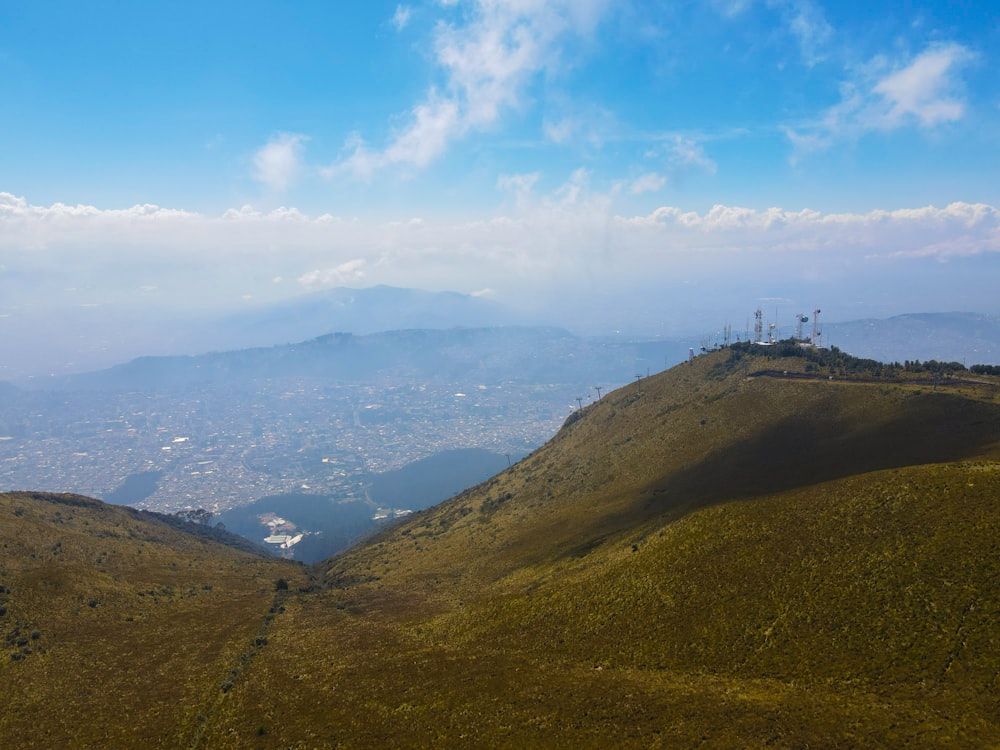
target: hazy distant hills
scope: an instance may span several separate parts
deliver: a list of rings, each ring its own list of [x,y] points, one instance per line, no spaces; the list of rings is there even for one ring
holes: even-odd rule
[[[30,375],[74,373],[100,369],[141,356],[188,355],[271,346],[303,341],[340,330],[360,335],[382,331],[419,328],[492,327],[526,322],[488,298],[449,292],[433,292],[382,286],[360,289],[339,288],[315,292],[272,303],[247,302],[244,308],[228,313],[200,310],[166,315],[154,309],[120,309],[97,306],[34,318],[30,311],[20,311],[2,320],[0,344],[0,379],[13,380]]]
[[[490,480],[396,525],[317,568],[313,583],[306,568],[250,558],[205,540],[186,541],[123,510],[81,501],[71,509],[43,496],[1,495],[0,627],[8,641],[0,667],[6,699],[0,710],[0,744],[6,746],[391,747],[988,747],[1000,744],[1000,639],[1000,556],[1000,379],[960,372],[891,372],[836,353],[742,346],[708,355],[622,387],[573,414],[552,441]]]
[[[276,302],[246,302],[246,307],[226,314],[202,310],[167,317],[153,309],[118,309],[100,306],[69,310],[38,319],[25,309],[4,317],[0,339],[0,380],[19,380],[25,377],[93,371],[145,356],[191,355],[285,345],[344,331],[359,336],[397,330],[550,326],[555,321],[582,339],[618,337],[616,330],[628,331],[628,339],[666,341],[677,362],[690,346],[696,348],[718,336],[706,333],[722,326],[725,321],[706,319],[704,312],[687,320],[682,313],[660,321],[653,313],[630,320],[622,319],[628,304],[598,297],[592,303],[599,316],[586,316],[567,322],[565,313],[530,317],[488,296],[378,286],[366,288],[338,288],[309,293]],[[965,313],[907,314],[889,319],[823,324],[827,341],[860,356],[882,356],[960,361],[999,364],[998,317]],[[781,327],[781,338],[793,334]],[[748,315],[755,302],[747,300]]]
[[[433,292],[380,285],[367,288],[337,288],[315,292],[292,299],[256,308],[219,319],[214,348],[230,349],[296,342],[320,336],[335,331],[344,331],[360,335],[403,329],[446,329],[458,326],[473,328],[504,326],[518,322],[514,314],[487,298],[451,292]]]
[[[823,340],[857,356],[887,361],[923,360],[954,361],[967,364],[1000,364],[1000,316],[956,312],[942,313],[908,314],[881,320],[870,319],[826,325]]]
[[[598,341],[579,338],[561,329],[534,327],[502,327],[496,328],[409,329],[362,335],[332,333],[300,343],[191,356],[143,357],[106,370],[45,380],[46,388],[80,389],[149,390],[180,389],[196,384],[290,377],[315,377],[331,382],[363,382],[387,373],[416,382],[504,382],[561,383],[581,381],[624,382],[635,375],[660,370],[686,355],[688,348],[661,341]]]
[[[582,379],[621,383],[636,375],[645,375],[684,360],[690,347],[687,340],[596,339],[576,336],[563,329],[525,326],[487,327],[464,326],[459,328],[411,328],[358,335],[351,333],[330,333],[296,343],[187,356],[142,357],[105,370],[45,380],[45,387],[153,390],[234,379],[258,379],[307,376],[356,381],[390,372],[420,380],[480,380],[484,382],[574,382]],[[1000,317],[966,313],[928,313],[824,325],[821,342],[857,356],[886,362],[910,360],[956,361],[967,365],[1000,363]],[[394,296],[411,291],[378,288],[368,291]],[[429,297],[440,303],[442,294]],[[339,290],[338,300],[349,290]],[[322,304],[331,304],[332,294]],[[418,301],[427,297],[414,293]]]

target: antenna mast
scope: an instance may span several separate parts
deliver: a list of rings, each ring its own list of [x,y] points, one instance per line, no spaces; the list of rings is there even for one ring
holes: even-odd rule
[[[818,346],[819,339],[821,335],[821,331],[819,329],[819,317],[821,310],[816,308],[813,313],[812,342],[813,346]]]

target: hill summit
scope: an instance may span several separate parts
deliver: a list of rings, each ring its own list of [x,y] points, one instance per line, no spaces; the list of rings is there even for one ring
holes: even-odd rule
[[[75,585],[52,590],[38,577],[71,575],[51,551],[63,530],[43,499],[9,495],[7,534],[33,539],[35,559],[3,550],[7,625],[16,619],[33,652],[0,667],[12,699],[0,726],[5,744],[33,746],[99,737],[121,744],[210,747],[487,746],[538,747],[988,746],[1000,742],[998,703],[1000,581],[1000,379],[944,366],[898,368],[792,346],[740,346],[709,354],[622,388],[575,412],[552,441],[499,475],[310,570],[254,558],[207,542],[167,544],[172,553],[153,568],[101,572],[109,557],[94,553],[112,530],[96,520],[107,506],[85,506],[77,520]],[[140,577],[167,582],[180,575],[223,580],[230,625],[209,628],[204,590],[149,631],[135,627]],[[124,652],[142,657],[101,659],[94,639],[67,627],[56,633],[53,595],[82,617],[107,616]],[[170,653],[169,673],[179,677],[168,702],[154,700],[148,690],[155,653]],[[128,723],[109,715],[99,730],[88,713],[101,683],[103,706],[128,707]],[[136,560],[145,533],[123,521],[115,547]],[[98,582],[121,593],[89,608],[83,589]],[[288,589],[273,601],[278,571]],[[45,654],[30,646],[36,629]]]

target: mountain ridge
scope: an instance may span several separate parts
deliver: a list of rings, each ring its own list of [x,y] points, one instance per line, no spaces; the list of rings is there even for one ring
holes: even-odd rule
[[[69,389],[173,389],[234,378],[274,378],[290,376],[321,376],[327,379],[361,381],[384,372],[436,380],[483,377],[483,370],[500,371],[506,379],[517,381],[534,378],[539,382],[563,381],[584,366],[598,377],[623,369],[621,363],[601,364],[605,360],[619,355],[634,370],[633,360],[644,357],[663,366],[664,342],[593,343],[579,338],[560,328],[511,326],[486,328],[404,329],[361,335],[343,332],[325,334],[299,343],[190,355],[146,356],[103,370],[49,379],[44,384],[44,388]]]
[[[191,690],[207,708],[172,711],[177,732],[145,737],[161,747],[182,736],[195,747],[392,746],[644,747],[987,746],[1000,742],[1000,644],[997,640],[1000,506],[1000,377],[880,368],[836,353],[743,346],[708,354],[618,389],[576,412],[553,439],[491,480],[404,520],[315,568],[259,568],[246,576],[224,555],[229,590],[253,590],[259,618],[279,569],[288,588],[252,656],[222,683],[205,682],[204,670],[191,672]],[[60,693],[68,712],[47,718],[27,705],[25,659],[0,667],[13,683],[16,709],[0,714],[0,735],[27,747],[44,744],[43,731],[70,738],[74,712],[88,700],[75,687]],[[82,678],[113,679],[121,662],[83,664]],[[238,660],[258,622],[248,619],[226,652]],[[54,526],[36,539],[39,551],[52,543]],[[116,738],[141,730],[111,724]],[[138,702],[131,715],[155,710]]]
[[[544,469],[546,479],[556,479],[576,504],[584,488],[596,497],[594,504],[606,509],[603,499],[607,493],[642,498],[629,503],[636,508],[648,503],[655,513],[666,507],[683,507],[695,493],[714,502],[783,490],[816,476],[817,480],[849,475],[854,462],[872,462],[858,467],[862,471],[954,458],[996,440],[999,418],[991,412],[989,420],[969,417],[967,399],[933,391],[932,375],[923,376],[930,394],[912,386],[888,390],[862,383],[860,378],[829,381],[828,374],[807,382],[796,378],[755,377],[752,368],[742,377],[725,352],[707,356],[622,388],[571,416],[550,443],[502,475],[522,490]],[[766,464],[783,445],[808,454],[803,464],[779,473]],[[874,407],[880,405],[888,416],[905,401],[907,418],[858,427],[881,417]],[[941,429],[962,428],[948,443],[920,428],[930,420]],[[629,455],[627,485],[616,485],[612,470],[603,470],[601,464],[624,465]],[[785,360],[789,374],[805,374],[806,359]],[[839,455],[836,442],[846,426],[853,428]],[[670,460],[676,468],[668,478],[655,469]],[[755,369],[770,370],[771,360],[756,360]],[[739,477],[740,493],[733,494],[731,477]],[[845,401],[843,389],[860,388],[862,399],[853,391]],[[671,424],[676,434],[665,438],[663,424]],[[888,448],[889,441],[905,439],[901,446]],[[720,368],[729,371],[723,378],[713,377]],[[554,454],[554,458],[539,459],[539,454]],[[693,393],[684,386],[695,382]]]
[[[909,313],[882,319],[864,319],[834,323],[826,326],[825,342],[832,343],[861,357],[870,357],[885,361],[903,361],[907,359],[936,359],[940,361],[957,361],[966,364],[1000,364],[1000,316],[956,311],[947,313]],[[932,349],[926,342],[933,342]]]
[[[96,372],[121,371],[138,361],[187,360],[249,351],[272,350],[282,347],[298,347],[333,336],[351,335],[358,338],[409,331],[441,331],[471,329],[506,329],[530,331],[561,331],[591,345],[605,345],[617,342],[646,342],[667,348],[668,355],[655,357],[656,362],[677,363],[701,340],[702,346],[723,340],[719,333],[706,336],[692,328],[688,335],[612,334],[605,332],[570,332],[563,326],[527,321],[512,315],[436,314],[430,318],[410,313],[411,300],[421,300],[420,304],[434,309],[435,300],[466,299],[489,307],[495,303],[483,299],[451,292],[434,293],[391,287],[376,287],[365,289],[338,288],[314,293],[282,303],[237,315],[226,323],[228,333],[219,333],[199,344],[178,339],[182,330],[211,330],[214,324],[203,321],[173,322],[164,330],[154,330],[146,339],[146,353],[98,368],[75,366],[71,375],[51,373],[49,385],[72,381],[73,376],[92,378]],[[978,313],[954,312],[946,313],[907,313],[885,318],[869,318],[821,324],[821,342],[850,350],[854,355],[887,361],[910,359],[932,359],[977,364],[1000,364],[1000,316]],[[331,317],[312,308],[328,306],[338,309],[351,300],[363,306],[356,319]],[[297,310],[292,316],[296,322],[286,324],[276,333],[265,320],[271,308]],[[21,355],[10,355],[6,379],[29,383],[36,378],[27,378],[12,365]],[[381,317],[373,312],[384,305],[387,315]],[[781,326],[778,330],[790,336],[791,330]]]

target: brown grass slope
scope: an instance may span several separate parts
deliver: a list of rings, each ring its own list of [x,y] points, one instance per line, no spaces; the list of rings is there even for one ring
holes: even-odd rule
[[[0,493],[0,674],[4,697],[0,711],[0,747],[183,747],[193,742],[215,710],[225,684],[252,658],[275,599],[275,581],[282,576],[297,588],[304,576],[299,567],[253,555],[180,531],[148,514],[73,495]]]
[[[236,685],[203,737],[208,747],[319,747],[395,746],[634,747],[979,747],[1000,745],[998,670],[1000,486],[1000,412],[995,381],[953,383],[793,379],[802,361],[779,362],[776,377],[753,377],[776,363],[752,360],[730,368],[723,352],[624,388],[581,412],[553,441],[499,477],[411,520],[325,565],[331,589],[294,599],[271,633],[271,643]]]
[[[0,671],[9,699],[0,716],[0,744],[16,746],[168,746],[215,748],[454,747],[1000,747],[1000,630],[1000,380],[833,377],[799,359],[734,358],[722,351],[624,388],[575,414],[551,442],[501,475],[320,566],[327,587],[310,592],[303,571],[140,524],[134,514],[87,501],[2,496],[4,608],[0,626],[16,636]],[[290,594],[275,603],[274,579],[288,578]]]

